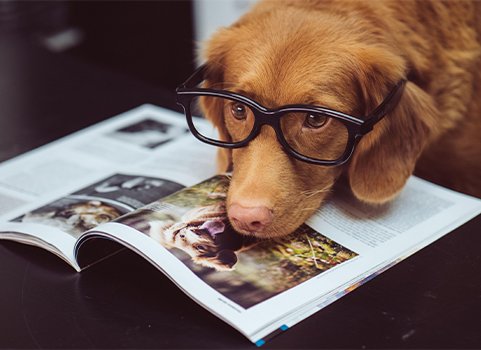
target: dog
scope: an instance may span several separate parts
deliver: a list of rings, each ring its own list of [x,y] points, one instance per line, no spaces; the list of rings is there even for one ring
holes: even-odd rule
[[[106,203],[96,200],[87,200],[85,201],[72,203],[61,207],[44,207],[27,213],[16,221],[42,224],[55,227],[75,235],[79,235],[86,231],[104,223],[110,222],[118,217],[122,214],[119,210]]]
[[[183,215],[179,221],[149,221],[149,236],[153,238],[169,249],[175,248],[181,250],[190,256],[194,263],[220,271],[228,271],[233,270],[234,266],[238,261],[238,253],[255,245],[258,241],[254,238],[250,238],[236,233],[230,226],[227,220],[227,216],[224,201],[220,203],[203,207],[195,208]]]
[[[269,109],[292,104],[314,104],[364,118],[382,101],[398,81],[405,80],[405,86],[397,106],[360,140],[348,162],[339,166],[314,165],[295,159],[288,155],[278,141],[274,129],[264,124],[258,135],[244,147],[232,149],[218,149],[218,168],[220,172],[232,169],[232,179],[227,196],[227,208],[229,220],[235,230],[243,234],[263,238],[279,237],[291,233],[319,208],[338,181],[346,182],[357,199],[370,204],[383,204],[395,198],[412,173],[431,181],[481,198],[481,2],[456,1],[375,1],[267,0],[259,3],[230,27],[220,29],[206,44],[202,54],[205,62],[205,80],[202,87],[232,91],[248,97]],[[216,127],[222,140],[232,140],[235,128],[229,126],[222,106],[205,102],[200,104],[204,114]]]

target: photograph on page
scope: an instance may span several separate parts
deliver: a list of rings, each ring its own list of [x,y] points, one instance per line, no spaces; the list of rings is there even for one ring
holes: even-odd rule
[[[148,149],[154,149],[188,132],[188,129],[183,126],[175,125],[152,119],[147,118],[133,124],[120,128],[107,134],[110,137],[114,139]]]
[[[333,241],[306,225],[302,226],[290,236],[273,240],[261,240],[235,232],[229,223],[227,217],[225,202],[229,180],[228,176],[216,176],[195,186],[187,188],[125,216],[115,221],[134,228],[146,234],[166,248],[207,284],[237,304],[246,309],[262,302],[357,256],[354,252]]]
[[[144,176],[121,174],[115,174],[104,179],[71,194],[28,212],[12,220],[14,222],[32,223],[41,224],[57,228],[77,238],[84,232],[101,224],[108,222],[147,204],[181,189],[183,186],[175,182],[158,178]]]

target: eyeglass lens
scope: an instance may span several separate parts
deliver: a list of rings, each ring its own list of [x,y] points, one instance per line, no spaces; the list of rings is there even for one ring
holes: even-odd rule
[[[349,134],[347,127],[337,119],[318,113],[308,113],[304,111],[294,111],[281,116],[280,124],[283,137],[291,149],[304,156],[318,160],[334,161],[342,157],[348,144]],[[203,109],[221,114],[233,143],[243,142],[251,133],[254,127],[255,118],[254,111],[248,106],[237,101],[221,97],[202,96],[193,98],[190,106],[192,115],[201,117]],[[209,133],[208,135],[203,132],[198,118],[192,118],[196,130],[204,136],[217,141],[223,141],[215,134]]]

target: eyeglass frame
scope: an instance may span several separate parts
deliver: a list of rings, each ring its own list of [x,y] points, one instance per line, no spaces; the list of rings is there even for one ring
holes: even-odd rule
[[[270,109],[247,97],[231,91],[196,87],[205,79],[204,75],[207,68],[205,64],[199,67],[189,78],[176,89],[176,102],[183,108],[190,131],[196,138],[205,143],[219,147],[233,149],[244,147],[257,136],[264,125],[269,125],[274,129],[278,141],[288,154],[299,160],[312,164],[328,166],[340,166],[349,160],[361,138],[372,130],[374,126],[396,107],[401,97],[406,83],[406,79],[401,79],[391,90],[380,104],[364,120],[357,117],[325,107],[302,104],[293,104],[285,105],[275,109]],[[321,114],[339,121],[344,124],[348,132],[348,139],[344,153],[337,160],[321,160],[306,156],[293,149],[285,139],[280,123],[282,116],[292,112],[299,113],[306,113]],[[251,133],[244,140],[237,142],[231,142],[215,140],[202,135],[196,128],[192,120],[191,107],[192,99],[203,96],[218,97],[242,103],[252,110],[255,118]]]

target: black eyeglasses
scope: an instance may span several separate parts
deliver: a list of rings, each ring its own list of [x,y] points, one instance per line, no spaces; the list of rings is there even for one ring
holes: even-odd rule
[[[365,120],[331,109],[317,106],[300,104],[287,105],[276,109],[270,109],[245,96],[229,91],[197,87],[204,79],[206,65],[200,67],[181,85],[176,89],[177,103],[183,107],[189,128],[194,136],[205,143],[230,149],[244,147],[258,135],[263,125],[269,125],[274,129],[278,140],[288,154],[299,160],[314,164],[328,166],[334,166],[343,164],[350,158],[356,145],[362,137],[372,130],[374,125],[395,108],[400,99],[406,80],[400,80],[389,93],[384,100]],[[202,114],[200,105],[209,106],[216,106],[223,114],[223,120],[231,140],[223,140],[205,131],[198,121]]]

